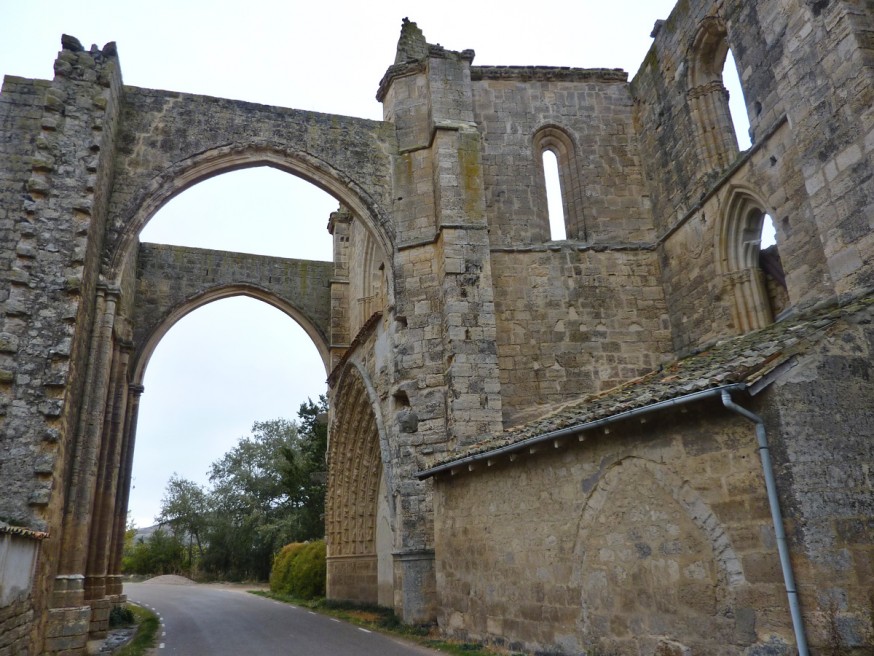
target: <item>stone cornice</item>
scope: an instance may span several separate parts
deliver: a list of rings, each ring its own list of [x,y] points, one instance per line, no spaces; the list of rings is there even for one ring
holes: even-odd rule
[[[566,67],[538,66],[471,66],[471,81],[490,80],[547,81],[596,82],[628,82],[628,73],[621,69],[590,69]]]

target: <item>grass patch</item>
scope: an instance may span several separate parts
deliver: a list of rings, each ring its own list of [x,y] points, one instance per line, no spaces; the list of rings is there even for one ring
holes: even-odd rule
[[[251,593],[316,611],[367,629],[401,637],[418,644],[445,653],[460,656],[506,654],[508,652],[496,651],[478,643],[450,641],[440,638],[436,633],[435,627],[427,626],[414,626],[403,624],[391,609],[373,605],[322,599],[306,600],[267,591],[250,591]]]
[[[138,605],[129,604],[125,607],[130,610],[137,625],[137,630],[132,640],[115,652],[114,656],[143,656],[149,649],[155,645],[155,640],[160,624],[156,615],[150,611]]]

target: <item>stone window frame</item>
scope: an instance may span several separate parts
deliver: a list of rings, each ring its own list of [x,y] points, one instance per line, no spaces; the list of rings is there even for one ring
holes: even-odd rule
[[[723,171],[735,161],[740,151],[729,107],[729,93],[723,83],[723,72],[729,48],[728,34],[724,21],[716,16],[709,16],[702,21],[689,48],[687,59],[688,66],[686,95],[696,141],[696,151],[702,172],[706,173]]]
[[[762,230],[765,215],[776,216],[775,212],[767,207],[760,194],[746,187],[734,186],[729,191],[717,234],[717,260],[719,271],[731,302],[732,317],[736,328],[741,335],[766,327],[776,320],[767,291],[765,276],[759,262]]]
[[[556,156],[558,167],[559,181],[566,235],[566,240],[588,241],[588,236],[583,211],[583,190],[576,144],[569,131],[555,124],[547,124],[539,128],[533,135],[532,144],[537,178],[538,202],[538,218],[544,227],[544,235],[549,235],[549,226],[545,175],[543,156],[545,152],[550,151]]]

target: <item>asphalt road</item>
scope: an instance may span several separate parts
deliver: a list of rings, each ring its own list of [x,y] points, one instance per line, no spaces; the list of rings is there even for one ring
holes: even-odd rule
[[[297,656],[435,656],[437,652],[357,627],[301,608],[260,597],[239,589],[202,585],[129,584],[123,586],[129,600],[150,607],[160,615],[162,623],[155,655],[206,656],[292,655]]]

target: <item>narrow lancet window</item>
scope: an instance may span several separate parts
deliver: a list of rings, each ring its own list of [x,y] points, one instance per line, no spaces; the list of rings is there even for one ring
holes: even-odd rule
[[[728,94],[728,107],[738,146],[741,151],[748,149],[751,145],[750,130],[750,124],[738,68],[731,49],[728,49],[722,73],[723,84]]]
[[[550,232],[550,239],[553,241],[566,240],[566,219],[563,204],[563,198],[559,174],[558,160],[556,154],[550,150],[544,150],[542,156],[545,181]]]

